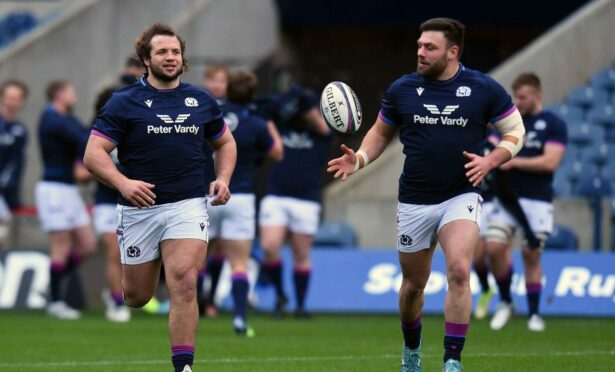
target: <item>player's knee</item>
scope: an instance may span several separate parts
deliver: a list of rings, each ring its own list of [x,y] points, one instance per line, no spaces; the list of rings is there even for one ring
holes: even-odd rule
[[[140,308],[144,306],[151,300],[152,296],[153,295],[145,293],[137,290],[130,290],[124,289],[124,300],[127,306],[135,308]]]
[[[403,296],[407,301],[411,301],[422,298],[424,291],[424,286],[419,283],[412,281],[407,278],[403,278],[401,287],[400,291]]]
[[[491,223],[487,230],[486,236],[487,246],[494,246],[494,244],[488,244],[491,243],[500,243],[497,245],[506,244],[512,239],[513,235],[513,229],[509,226],[505,224],[497,223]]]
[[[522,257],[525,265],[528,266],[535,266],[540,264],[541,251],[539,250],[535,250],[523,249],[522,252]]]
[[[469,264],[462,262],[457,262],[449,265],[447,271],[447,275],[449,287],[460,286],[464,286],[468,285],[470,278],[470,269]]]
[[[185,268],[179,268],[175,270],[172,274],[173,285],[171,286],[174,293],[170,294],[177,300],[189,302],[195,299],[196,293],[196,285],[198,273],[196,269],[192,267],[187,267]]]

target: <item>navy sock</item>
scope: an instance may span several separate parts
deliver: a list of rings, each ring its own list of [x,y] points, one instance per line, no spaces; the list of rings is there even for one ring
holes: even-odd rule
[[[421,318],[420,314],[419,317],[410,323],[406,323],[405,321],[401,320],[401,327],[404,339],[405,346],[410,349],[415,349],[420,346],[421,338],[422,325]]]
[[[52,262],[50,266],[50,302],[61,301],[61,296],[60,292],[61,288],[62,280],[65,275],[66,271],[65,265],[56,262]]]
[[[220,276],[224,262],[224,256],[214,256],[208,261],[207,268],[207,273],[208,271],[211,279],[211,286],[208,298],[208,303],[213,304]]]
[[[192,366],[194,357],[194,346],[188,345],[172,345],[172,361],[174,368],[174,372],[182,372],[185,366],[188,365]]]
[[[76,270],[81,264],[83,260],[83,257],[74,249],[70,251],[70,252],[68,260],[66,264],[66,272],[70,272]]]
[[[496,281],[501,301],[505,302],[509,304],[512,303],[511,293],[511,289],[512,275],[512,266],[507,273],[503,276],[496,278]]]
[[[297,309],[304,309],[305,305],[305,300],[307,293],[311,272],[310,268],[295,268],[293,274],[294,283],[296,299]]]
[[[282,263],[279,259],[275,261],[271,261],[263,263],[263,268],[266,272],[274,286],[277,296],[286,298],[283,288],[282,281]]]
[[[479,269],[479,268],[475,266],[474,269],[476,273],[481,287],[481,291],[486,294],[490,289],[489,283],[488,280],[488,270],[486,266],[483,266],[483,267]]]
[[[539,305],[542,286],[540,283],[535,283],[533,284],[526,284],[526,291],[528,306],[528,313],[529,317],[535,314],[539,314]]]
[[[247,301],[249,289],[249,284],[247,274],[242,272],[237,272],[232,275],[232,294],[234,306],[234,313],[235,317],[239,317],[245,320],[246,316]]]
[[[445,350],[443,359],[444,363],[450,359],[461,361],[461,353],[463,349],[466,337],[469,324],[445,322],[445,326],[444,347]]]

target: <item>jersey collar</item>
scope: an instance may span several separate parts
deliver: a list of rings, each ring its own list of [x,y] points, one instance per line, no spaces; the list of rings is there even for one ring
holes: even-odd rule
[[[184,83],[180,80],[179,84],[176,88],[168,89],[158,89],[154,87],[148,82],[146,78],[148,76],[144,75],[143,74],[139,80],[139,83],[143,86],[148,88],[157,92],[173,92],[179,89]]]

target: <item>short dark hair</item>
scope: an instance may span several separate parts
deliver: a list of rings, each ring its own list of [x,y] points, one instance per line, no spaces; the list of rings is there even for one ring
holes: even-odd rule
[[[176,37],[180,44],[180,48],[183,62],[182,71],[188,71],[189,67],[187,58],[185,55],[185,49],[186,45],[184,40],[174,31],[172,27],[165,23],[157,22],[152,25],[140,34],[135,43],[135,51],[143,66],[146,66],[145,61],[151,59],[151,41],[154,36],[160,35]]]
[[[423,22],[420,26],[420,32],[431,31],[439,31],[443,33],[448,43],[447,47],[451,47],[453,45],[457,45],[459,51],[457,56],[461,58],[464,49],[465,29],[465,25],[457,20],[449,18],[433,18]]]
[[[19,80],[13,79],[4,82],[0,87],[0,97],[4,96],[5,93],[7,88],[13,86],[18,88],[22,91],[22,95],[25,100],[29,94],[29,90],[27,85],[23,82]]]
[[[139,57],[136,54],[132,54],[128,56],[125,61],[125,67],[136,67],[140,68],[144,67]]]
[[[526,72],[518,75],[512,84],[513,91],[517,91],[521,87],[526,85],[534,88],[539,91],[541,91],[541,82],[539,77],[535,73],[531,72]]]
[[[56,98],[59,92],[63,90],[67,87],[71,85],[71,84],[72,83],[67,80],[57,79],[59,80],[53,80],[48,83],[46,91],[46,95],[47,99],[49,102],[53,102]]]
[[[252,100],[256,91],[258,84],[258,80],[255,74],[248,70],[243,69],[241,70],[234,71],[229,74],[229,79],[227,91],[227,97],[229,101],[240,103],[246,103]]]

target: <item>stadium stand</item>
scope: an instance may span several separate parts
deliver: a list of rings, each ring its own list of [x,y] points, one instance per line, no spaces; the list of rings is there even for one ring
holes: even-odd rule
[[[577,239],[573,231],[568,228],[567,227],[559,225],[554,226],[552,235],[548,239],[545,244],[545,249],[551,250],[568,251],[573,251],[577,249]]]
[[[352,227],[346,223],[341,221],[332,222],[326,221],[321,224],[314,238],[314,244],[315,248],[322,247],[351,248],[356,246],[358,242],[356,233]]]

